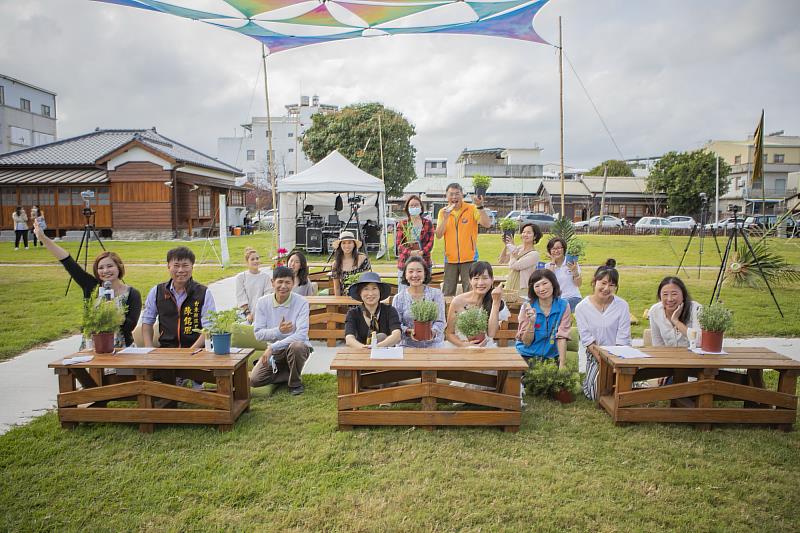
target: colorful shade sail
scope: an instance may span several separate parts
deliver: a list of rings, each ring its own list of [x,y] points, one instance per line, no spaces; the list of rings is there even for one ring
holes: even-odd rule
[[[450,33],[495,36],[548,44],[533,28],[533,18],[549,0],[507,0],[501,1],[435,0],[219,0],[221,9],[219,13],[194,9],[158,0],[92,0],[170,14],[199,21],[249,36],[262,42],[272,53],[308,45],[374,35]]]

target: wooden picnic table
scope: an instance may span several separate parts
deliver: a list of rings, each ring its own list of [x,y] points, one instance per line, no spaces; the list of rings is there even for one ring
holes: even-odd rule
[[[84,351],[73,355],[93,355],[93,360],[66,366],[61,358],[49,364],[49,368],[53,368],[59,379],[58,414],[62,427],[72,429],[80,422],[119,422],[138,423],[141,432],[152,433],[156,423],[189,424],[217,424],[220,431],[231,430],[235,421],[250,405],[249,383],[246,362],[253,349],[244,349],[239,353],[220,356],[206,350],[193,355],[190,349],[157,348],[145,355],[121,354],[96,354],[92,351]],[[175,385],[176,377],[216,383],[216,391],[195,390]],[[136,400],[137,406],[109,407],[108,401]],[[125,375],[105,374],[105,369],[126,369]],[[177,409],[176,402],[191,404],[196,407]]]
[[[338,422],[340,430],[349,430],[358,425],[413,425],[428,428],[445,425],[500,426],[507,432],[518,432],[521,419],[521,378],[528,366],[514,348],[484,348],[470,349],[456,348],[418,349],[404,348],[403,359],[370,359],[370,349],[342,348],[337,353],[330,367],[337,371],[338,387]],[[377,407],[385,403],[420,402],[420,409],[397,410]],[[437,403],[460,402],[468,406],[481,406],[481,410],[473,409],[437,410]],[[480,390],[454,385],[446,380],[480,386]],[[381,385],[385,388],[372,388]]]
[[[696,423],[700,429],[710,429],[710,424],[723,423],[741,423],[774,424],[786,431],[791,431],[797,415],[796,381],[800,371],[800,363],[766,348],[726,347],[727,355],[695,354],[686,348],[645,346],[639,349],[652,357],[632,359],[620,358],[601,350],[598,378],[598,405],[610,414],[615,423],[636,422],[673,422]],[[664,376],[673,376],[673,384],[653,388],[633,389],[633,382]],[[777,391],[766,389],[762,375],[764,369],[774,369],[779,373]],[[743,370],[747,373],[733,372],[734,368]],[[687,381],[691,375],[697,381]],[[715,406],[714,401],[726,402]]]

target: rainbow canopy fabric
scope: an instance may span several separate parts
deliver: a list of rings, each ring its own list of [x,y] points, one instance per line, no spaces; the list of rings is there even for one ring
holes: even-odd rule
[[[153,0],[92,0],[164,13],[195,20],[249,36],[263,43],[273,53],[308,45],[347,39],[402,34],[435,34],[439,33],[485,35],[549,44],[537,34],[533,27],[533,18],[549,0],[511,0],[489,1],[453,0],[219,0],[168,2]]]

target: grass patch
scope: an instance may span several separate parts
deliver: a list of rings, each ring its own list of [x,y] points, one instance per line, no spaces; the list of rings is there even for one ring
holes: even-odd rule
[[[308,376],[305,395],[291,398],[284,389],[268,399],[257,389],[250,413],[243,415],[232,432],[223,434],[204,426],[166,426],[144,436],[132,425],[83,425],[72,431],[61,430],[53,412],[0,438],[0,531],[50,530],[298,530],[367,531],[402,530],[617,531],[655,529],[710,531],[798,531],[800,523],[798,492],[800,434],[748,427],[726,426],[707,433],[677,425],[634,425],[615,428],[607,415],[585,399],[568,406],[531,398],[519,434],[505,434],[494,429],[462,428],[427,431],[404,428],[375,428],[336,432],[336,384],[334,376]]]

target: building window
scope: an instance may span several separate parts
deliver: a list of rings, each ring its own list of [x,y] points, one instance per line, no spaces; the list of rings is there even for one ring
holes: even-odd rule
[[[289,153],[293,153],[294,152],[294,148],[289,148],[288,151]]]
[[[18,205],[17,201],[17,197],[16,188],[12,187],[5,187],[0,190],[0,203],[5,207],[15,207]]]
[[[430,168],[433,169],[437,168],[437,163],[435,162],[431,162],[430,164]]]
[[[292,138],[294,136],[293,132],[289,132],[288,135],[289,138]]]
[[[266,133],[266,138],[271,138],[272,134],[271,130],[267,130]]]
[[[247,150],[246,155],[246,157],[248,161],[252,161],[255,160],[255,150]]]
[[[30,112],[31,107],[30,106],[30,100],[24,99],[25,98],[20,98],[20,108],[21,110]]]
[[[0,86],[0,105],[4,105],[5,102],[4,97],[4,86]]]
[[[295,172],[293,171],[289,171],[288,174],[289,176],[294,175]]]
[[[51,115],[51,110],[50,106],[42,104],[41,107],[41,114],[46,117],[50,117]]]
[[[211,193],[209,189],[202,189],[198,191],[198,218],[211,218]]]
[[[764,153],[766,154],[763,154],[763,162],[764,164],[768,163],[768,154]]]
[[[784,154],[774,154],[773,159],[773,163],[784,163]]]
[[[97,205],[106,206],[110,205],[110,187],[106,186],[95,188],[96,196],[95,200]]]
[[[26,146],[31,146],[31,131],[27,129],[13,126],[9,126],[10,134],[10,140],[11,144]]]
[[[251,183],[255,180],[255,172],[248,172],[246,175],[248,182],[252,182]]]
[[[741,155],[736,155],[734,158],[734,164],[741,164]]]
[[[36,146],[53,142],[55,139],[54,135],[33,131],[33,145]]]

